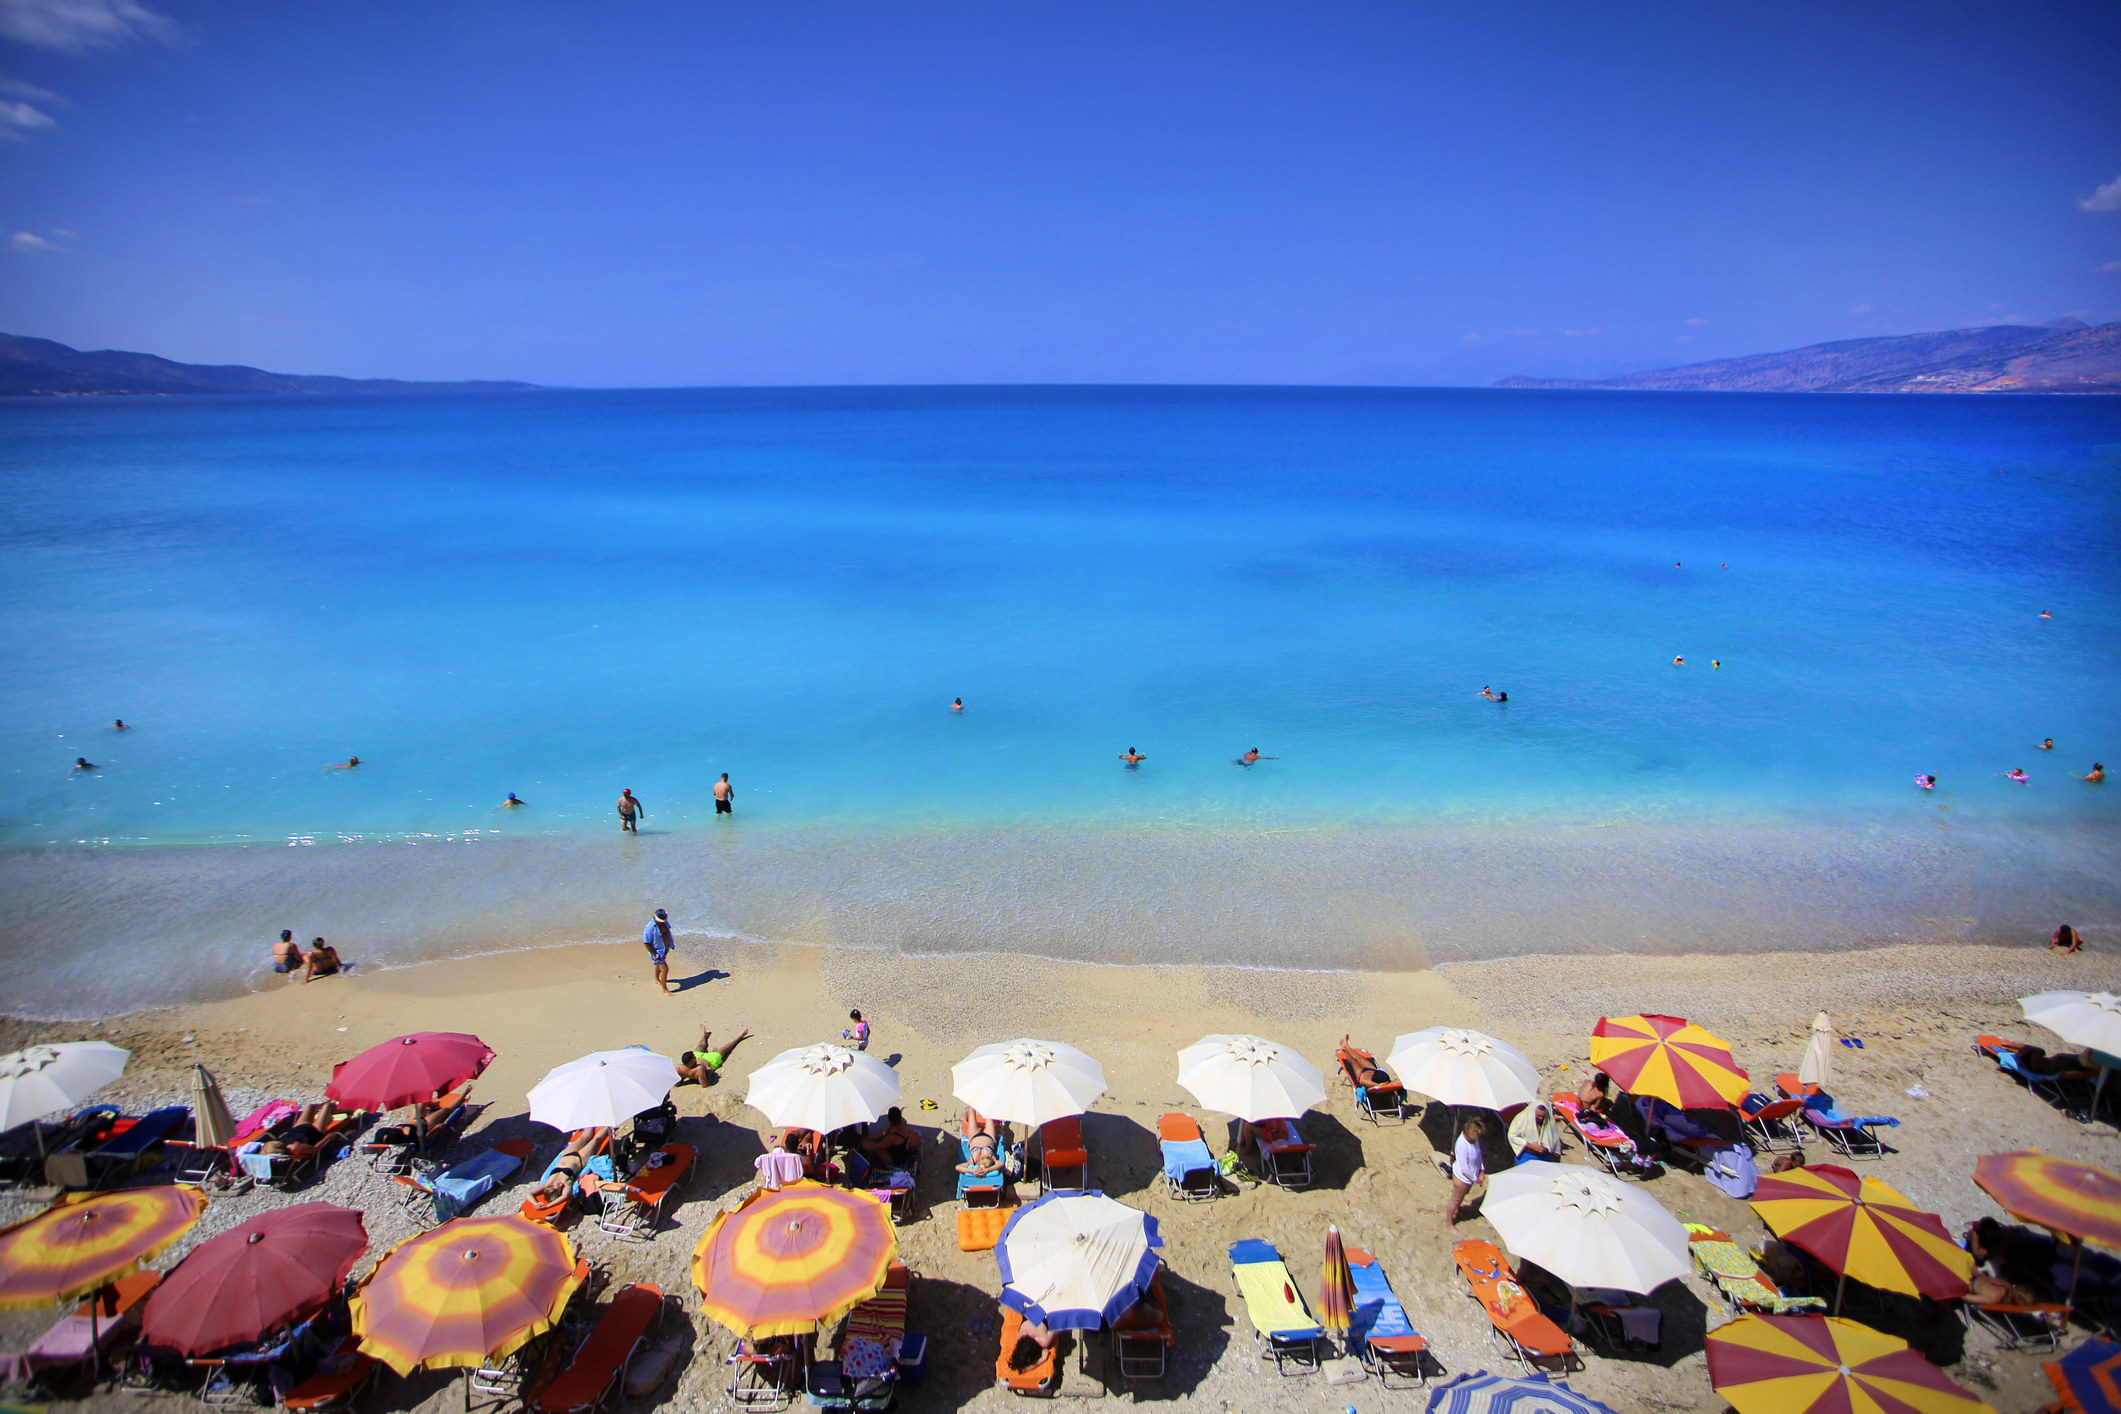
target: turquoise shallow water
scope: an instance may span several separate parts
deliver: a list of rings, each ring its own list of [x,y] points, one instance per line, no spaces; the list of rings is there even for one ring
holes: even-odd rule
[[[56,908],[78,903],[66,851],[182,852],[193,878],[238,843],[329,852],[463,841],[561,849],[523,884],[531,894],[619,890],[612,799],[628,785],[648,804],[650,867],[704,930],[812,934],[821,889],[841,940],[909,891],[954,887],[949,934],[970,946],[996,887],[1021,911],[1101,873],[1112,919],[1074,945],[1085,956],[1159,910],[1190,849],[1210,876],[1280,829],[1334,841],[1356,892],[1381,841],[1460,829],[1768,830],[1778,839],[1957,829],[2080,840],[2096,873],[2121,797],[2068,778],[2097,758],[2121,766],[2121,402],[2111,399],[1950,399],[1332,390],[860,389],[312,399],[21,400],[0,412],[0,836],[20,898],[0,907],[0,982],[27,986]],[[214,975],[238,975],[268,923],[251,899],[181,926],[156,917],[170,948],[237,949]],[[1240,937],[1241,960],[1304,965],[1287,917],[1270,909],[1278,942]],[[436,884],[415,912],[447,933],[461,886]],[[726,769],[738,788],[736,820],[715,821],[707,788]],[[993,905],[984,943],[1008,947],[1025,929]],[[863,849],[894,862],[889,883],[863,894]],[[1357,954],[1373,909],[1334,927]],[[1162,860],[1156,881],[1125,877],[1145,848]],[[1248,770],[1231,763],[1248,746],[1279,758]],[[829,885],[805,860],[840,859]]]

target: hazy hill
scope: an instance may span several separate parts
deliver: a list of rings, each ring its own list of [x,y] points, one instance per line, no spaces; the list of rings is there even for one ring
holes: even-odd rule
[[[1920,334],[1838,341],[1785,352],[1714,361],[1602,380],[1506,379],[1495,386],[1692,391],[1962,392],[2121,392],[2121,322],[2089,327],[2073,318],[2042,326],[2002,325]]]
[[[499,381],[432,383],[272,373],[241,365],[206,366],[180,363],[149,354],[112,350],[83,352],[50,340],[0,334],[0,395],[390,392],[428,389],[507,390],[532,388],[533,384]]]

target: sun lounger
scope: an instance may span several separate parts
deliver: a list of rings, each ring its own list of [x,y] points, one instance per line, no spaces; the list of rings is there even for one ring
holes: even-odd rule
[[[1309,1187],[1313,1181],[1312,1156],[1316,1146],[1303,1141],[1297,1120],[1292,1117],[1258,1122],[1253,1128],[1258,1145],[1263,1178],[1281,1187],[1293,1190]]]
[[[1160,1264],[1152,1274],[1149,1289],[1150,1305],[1159,1313],[1156,1325],[1113,1325],[1113,1331],[1120,1373],[1123,1381],[1161,1379],[1166,1371],[1168,1353],[1177,1338],[1169,1314],[1169,1305],[1161,1279],[1162,1269]]]
[[[2096,1069],[2078,1069],[2046,1075],[2029,1069],[2022,1064],[2015,1048],[1997,1051],[1994,1058],[2000,1070],[2023,1084],[2035,1095],[2057,1105],[2068,1105],[2073,1089],[2080,1098],[2088,1100],[2090,1087],[2097,1081],[2099,1073]]]
[[[762,1342],[769,1348],[759,1349],[751,1342],[740,1342],[738,1350],[724,1360],[732,1370],[727,1392],[732,1402],[740,1409],[775,1411],[784,1409],[793,1402],[802,1385],[799,1357],[790,1338],[782,1337]]]
[[[1847,1158],[1876,1157],[1885,1153],[1885,1146],[1872,1130],[1877,1126],[1897,1127],[1901,1121],[1891,1116],[1846,1116],[1837,1111],[1832,1096],[1822,1093],[1815,1093],[1805,1098],[1801,1114],[1806,1124],[1832,1148]]]
[[[1800,1099],[1819,1094],[1821,1088],[1816,1085],[1806,1085],[1800,1081],[1796,1072],[1777,1073],[1775,1080],[1778,1096],[1782,1098],[1796,1098]]]
[[[558,1170],[568,1148],[562,1145],[532,1187],[533,1193],[525,1197],[519,1207],[519,1214],[528,1220],[550,1226],[556,1224],[560,1218],[574,1203],[583,1190],[581,1185],[591,1179],[612,1182],[617,1180],[608,1138],[587,1156],[579,1182],[551,1200],[541,1200],[535,1196],[535,1191]]]
[[[2069,1331],[2072,1307],[2063,1303],[2024,1304],[2000,1303],[1984,1305],[1966,1301],[1960,1307],[1969,1328],[1986,1330],[2006,1351],[2035,1346],[2058,1352],[2062,1341]]]
[[[1690,1254],[1697,1268],[1740,1310],[1776,1315],[1795,1314],[1826,1310],[1826,1301],[1816,1297],[1786,1294],[1768,1278],[1754,1257],[1723,1231],[1701,1225],[1688,1225]]]
[[[1763,1151],[1778,1148],[1797,1148],[1801,1143],[1801,1136],[1795,1126],[1795,1114],[1802,1106],[1802,1100],[1797,1098],[1770,1099],[1764,1096],[1748,1095],[1737,1109],[1747,1138]]]
[[[1352,1088],[1358,1114],[1376,1124],[1387,1118],[1403,1124],[1407,1119],[1404,1088],[1400,1083],[1389,1079],[1373,1084],[1366,1078],[1373,1073],[1384,1074],[1372,1053],[1353,1045],[1344,1037],[1336,1054],[1336,1061],[1341,1080]]]
[[[1039,1131],[1041,1189],[1048,1192],[1057,1189],[1083,1190],[1090,1187],[1088,1169],[1089,1155],[1083,1136],[1080,1115],[1048,1121]]]
[[[565,1368],[528,1402],[534,1414],[581,1414],[601,1408],[618,1389],[624,1374],[668,1304],[664,1292],[654,1284],[634,1283],[618,1290]]]
[[[1222,1191],[1219,1165],[1207,1145],[1197,1122],[1187,1115],[1175,1112],[1162,1115],[1158,1122],[1163,1172],[1173,1198],[1183,1200],[1218,1197]]]
[[[284,1414],[318,1414],[349,1407],[358,1401],[367,1387],[376,1379],[380,1366],[376,1358],[357,1352],[358,1337],[348,1336],[334,1359],[347,1361],[341,1369],[320,1370],[294,1386],[280,1401]]]
[[[378,1172],[404,1174],[410,1170],[413,1160],[433,1152],[460,1135],[473,1111],[468,1101],[472,1086],[466,1085],[440,1098],[428,1117],[424,1134],[413,1123],[379,1128],[361,1148],[369,1157],[372,1168]]]
[[[628,1240],[652,1241],[678,1199],[694,1168],[698,1152],[690,1145],[670,1142],[649,1156],[647,1162],[628,1179],[625,1190],[604,1193],[605,1212],[599,1226],[605,1231]]]
[[[446,1171],[432,1176],[418,1174],[393,1176],[393,1181],[405,1188],[404,1202],[415,1211],[424,1204],[428,1208],[434,1223],[445,1222],[461,1214],[519,1170],[535,1147],[533,1140],[522,1138],[503,1140]]]
[[[1053,1392],[1059,1378],[1059,1353],[1057,1345],[1043,1350],[1031,1364],[1020,1365],[1016,1362],[1017,1348],[1022,1343],[1021,1330],[1024,1320],[1022,1313],[1010,1307],[1004,1307],[1001,1315],[999,1349],[995,1364],[996,1386],[1018,1395],[1045,1395]]]
[[[1365,1365],[1375,1373],[1385,1389],[1404,1390],[1425,1385],[1431,1360],[1425,1338],[1415,1332],[1379,1263],[1369,1252],[1351,1247],[1346,1250],[1355,1289],[1352,1305],[1349,1342]]]
[[[1323,1330],[1312,1317],[1277,1250],[1270,1243],[1248,1238],[1232,1245],[1229,1253],[1235,1282],[1254,1333],[1256,1349],[1261,1358],[1274,1360],[1278,1374],[1287,1374],[1287,1365],[1294,1364],[1302,1374],[1318,1369]]]
[[[905,1341],[912,1272],[901,1261],[893,1261],[887,1269],[884,1285],[877,1294],[857,1305],[848,1315],[841,1337],[838,1358],[844,1374],[857,1382],[857,1401],[888,1401],[891,1391],[862,1384],[877,1380],[897,1383],[900,1353]]]
[[[359,1112],[335,1111],[323,1127],[315,1145],[303,1145],[303,1152],[263,1153],[259,1147],[260,1140],[276,1139],[288,1130],[292,1114],[281,1117],[255,1139],[240,1146],[236,1151],[237,1164],[258,1181],[283,1191],[291,1190],[317,1175],[326,1161],[346,1150],[365,1117]]]
[[[56,1186],[70,1188],[101,1188],[124,1182],[143,1167],[150,1153],[190,1119],[190,1107],[178,1105],[158,1109],[136,1119],[118,1119],[100,1143],[92,1134],[68,1150],[48,1156],[45,1168],[47,1180]]]
[[[1542,1363],[1565,1371],[1576,1356],[1572,1338],[1541,1312],[1492,1242],[1469,1238],[1454,1244],[1453,1258],[1468,1283],[1470,1295],[1480,1305],[1490,1324],[1491,1338],[1529,1375]]]
[[[1575,1134],[1595,1163],[1618,1177],[1640,1178],[1654,1169],[1654,1165],[1643,1158],[1632,1139],[1615,1126],[1582,1117],[1577,1096],[1569,1092],[1559,1092],[1551,1096],[1552,1109]]]

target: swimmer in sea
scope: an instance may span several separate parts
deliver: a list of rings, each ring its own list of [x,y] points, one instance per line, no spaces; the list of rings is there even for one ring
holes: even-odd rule
[[[335,763],[326,767],[326,771],[339,770],[345,770],[357,768],[361,764],[358,756],[350,756],[346,763]]]
[[[1720,669],[1720,659],[1712,659],[1712,669]]]
[[[2002,773],[2006,779],[2019,783],[2029,783],[2029,776],[2020,768],[2014,768],[2006,773]]]
[[[1499,704],[1507,703],[1508,699],[1508,694],[1506,690],[1497,692],[1492,699]]]
[[[1234,763],[1248,767],[1261,760],[1274,760],[1279,758],[1262,756],[1258,749],[1255,747],[1250,749]]]
[[[964,705],[961,697],[958,697],[953,700],[951,710],[960,712],[964,710]]]
[[[1675,656],[1672,661],[1674,666],[1684,666],[1684,661],[1683,656]]]
[[[509,809],[520,808],[526,805],[514,792],[510,792],[507,797],[496,809]]]
[[[122,731],[130,729],[125,722],[121,718],[114,721],[113,730]]]
[[[1484,686],[1481,690],[1479,695],[1486,699],[1493,700],[1494,694],[1491,686]]]
[[[1933,774],[1923,774],[1915,777],[1915,783],[1924,790],[1934,790],[1937,784],[1937,777]]]
[[[2044,610],[2040,613],[2039,617],[2043,619],[2051,619],[2053,615],[2048,611]]]
[[[2104,772],[2103,763],[2094,762],[2090,772],[2077,778],[2090,783],[2102,783],[2104,779]]]
[[[2054,740],[2051,738],[2047,738],[2035,749],[2048,750],[2054,750]]]
[[[77,757],[76,763],[71,769],[75,771],[91,771],[99,769],[94,763],[88,763],[84,757]]]
[[[1140,753],[1131,745],[1119,758],[1131,768],[1137,767],[1140,762],[1146,759],[1145,754]]]

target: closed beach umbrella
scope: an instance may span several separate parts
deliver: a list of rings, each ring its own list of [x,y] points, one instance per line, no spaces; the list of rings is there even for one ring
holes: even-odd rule
[[[713,1218],[695,1252],[691,1275],[702,1296],[702,1312],[742,1338],[803,1334],[836,1319],[881,1290],[898,1245],[888,1203],[864,1191],[835,1189],[803,1179],[776,1190],[756,1190],[737,1207]]]
[[[1729,1045],[1702,1028],[1680,1018],[1651,1014],[1615,1019],[1602,1017],[1592,1033],[1591,1063],[1632,1094],[1657,1097],[1680,1108],[1727,1108],[1744,1099],[1750,1089],[1747,1073],[1735,1065]]]
[[[2121,1248],[2121,1179],[2109,1172],[2081,1162],[2051,1157],[2030,1150],[1978,1157],[1974,1180],[2014,1217],[2110,1248]]]
[[[106,1042],[89,1041],[32,1046],[0,1058],[0,1132],[72,1107],[122,1074],[130,1053]],[[41,1152],[42,1130],[37,1136]]]
[[[1001,1301],[1051,1329],[1095,1330],[1118,1317],[1145,1292],[1160,1262],[1153,1250],[1162,1246],[1156,1219],[1095,1191],[1054,1193],[1016,1211],[1004,1229],[995,1249],[1003,1285]]]
[[[368,1237],[361,1213],[329,1203],[313,1202],[268,1211],[197,1247],[158,1285],[145,1304],[142,1320],[144,1343],[199,1357],[256,1340],[294,1317],[305,1317],[323,1306],[367,1248]]]
[[[1034,1126],[1083,1113],[1105,1090],[1105,1077],[1101,1064],[1078,1049],[1053,1042],[1023,1039],[980,1047],[952,1068],[953,1093],[957,1099],[989,1118]]]
[[[1994,1410],[1962,1389],[1904,1341],[1844,1318],[1817,1316],[1771,1316],[1747,1314],[1708,1333],[1706,1359],[1713,1388],[1739,1414],[1850,1414],[1854,1411],[1903,1414],[1993,1414]]]
[[[2045,1363],[2043,1368],[2058,1390],[2074,1397],[2084,1414],[2114,1414],[2121,1409],[2121,1344],[2097,1338],[2088,1338],[2059,1361]]]
[[[475,1036],[463,1033],[425,1032],[394,1038],[336,1066],[325,1091],[327,1097],[346,1108],[382,1112],[430,1100],[478,1077],[497,1054]]]
[[[1641,1187],[1625,1184],[1589,1167],[1533,1163],[1491,1175],[1482,1211],[1516,1259],[1534,1262],[1571,1286],[1609,1288],[1643,1294],[1691,1269],[1686,1228]]]
[[[1406,1088],[1446,1104],[1498,1111],[1538,1099],[1542,1084],[1537,1070],[1521,1052],[1506,1043],[1479,1032],[1456,1027],[1435,1027],[1398,1037],[1388,1062]]]
[[[195,1064],[193,1068],[193,1113],[195,1125],[194,1144],[203,1148],[226,1148],[235,1133],[235,1122],[215,1078],[204,1066]]]
[[[746,1102],[778,1126],[795,1126],[827,1133],[854,1124],[866,1124],[900,1101],[901,1091],[897,1073],[874,1057],[842,1046],[826,1043],[782,1052],[750,1075]]]
[[[112,1193],[66,1195],[40,1214],[0,1231],[0,1310],[33,1309],[84,1295],[132,1272],[193,1228],[207,1204],[202,1191],[190,1185],[162,1185]]]
[[[2054,991],[2019,999],[2025,1019],[2056,1033],[2071,1045],[2121,1055],[2121,997],[2111,992],[2090,993],[2065,991]]]
[[[1205,1107],[1249,1122],[1297,1116],[1326,1098],[1323,1073],[1294,1051],[1257,1036],[1216,1034],[1180,1051],[1177,1081]]]
[[[1319,1315],[1321,1327],[1334,1337],[1344,1350],[1351,1324],[1354,1289],[1353,1278],[1338,1225],[1329,1225],[1325,1245],[1321,1279]]]
[[[565,1131],[591,1127],[613,1127],[663,1102],[680,1077],[671,1058],[638,1048],[597,1052],[553,1069],[528,1094],[531,1120]]]
[[[1830,1090],[1832,1082],[1832,1059],[1835,1037],[1831,1021],[1823,1011],[1816,1014],[1811,1029],[1811,1036],[1799,1067],[1798,1074],[1801,1085],[1818,1087],[1822,1091]]]
[[[1565,1382],[1542,1375],[1520,1376],[1497,1375],[1480,1370],[1458,1374],[1431,1392],[1425,1407],[1429,1414],[1617,1414],[1610,1406],[1570,1389]]]
[[[554,1325],[583,1278],[570,1240],[550,1227],[511,1214],[453,1220],[395,1245],[361,1284],[351,1303],[352,1324],[360,1349],[404,1376],[416,1368],[476,1367],[507,1355]]]
[[[1975,1259],[1954,1241],[1937,1215],[1913,1207],[1903,1195],[1881,1180],[1834,1165],[1816,1165],[1762,1178],[1751,1202],[1756,1213],[1775,1235],[1811,1253],[1837,1273],[1882,1289],[1941,1301],[1966,1295]]]

